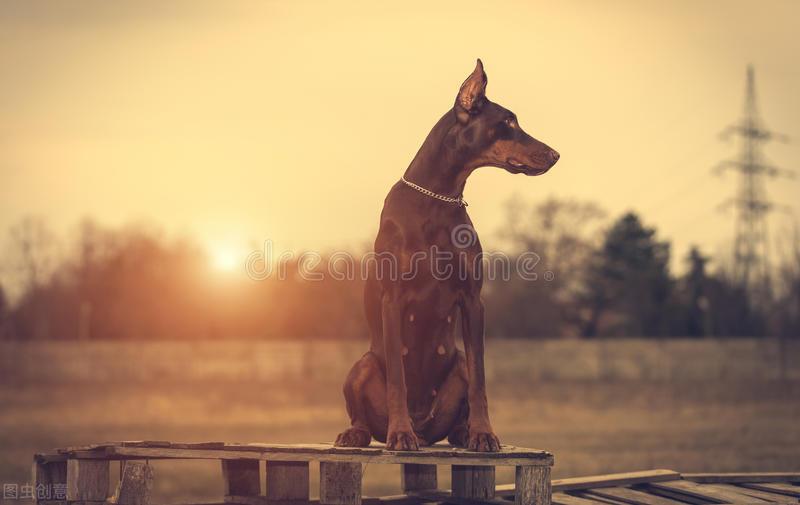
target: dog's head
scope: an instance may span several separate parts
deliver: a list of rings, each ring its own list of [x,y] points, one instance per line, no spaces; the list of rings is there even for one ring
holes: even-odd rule
[[[461,157],[465,157],[474,168],[481,166],[494,166],[502,168],[512,173],[522,173],[528,175],[541,175],[550,169],[558,160],[560,156],[558,152],[527,134],[519,125],[515,114],[507,109],[489,100],[485,94],[487,78],[479,58],[475,69],[462,85],[457,96],[453,111],[457,120],[455,127],[450,132],[451,145]]]

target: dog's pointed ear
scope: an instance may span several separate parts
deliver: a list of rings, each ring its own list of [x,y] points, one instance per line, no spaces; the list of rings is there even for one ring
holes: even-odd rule
[[[487,83],[487,77],[484,71],[482,62],[479,58],[474,70],[461,86],[456,101],[455,107],[457,116],[461,122],[466,122],[470,116],[479,113],[485,99],[485,91]]]

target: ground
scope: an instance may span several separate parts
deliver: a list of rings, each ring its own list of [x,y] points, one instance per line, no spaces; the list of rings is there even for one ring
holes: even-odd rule
[[[800,471],[800,381],[790,369],[788,380],[777,380],[772,363],[742,360],[738,366],[714,364],[722,353],[737,354],[728,347],[697,347],[679,352],[660,343],[618,342],[601,350],[606,363],[620,363],[602,370],[586,365],[594,360],[586,350],[575,351],[575,343],[551,344],[490,341],[489,396],[495,429],[504,443],[549,450],[556,454],[554,478],[650,468],[672,468],[683,472],[768,471]],[[306,442],[331,441],[347,423],[340,387],[348,361],[356,358],[363,344],[276,345],[240,342],[235,344],[179,345],[98,344],[79,350],[61,345],[0,345],[0,483],[23,483],[29,479],[31,453],[54,447],[109,440],[235,441]],[[218,462],[165,462],[156,464],[157,501],[213,500],[221,495],[222,483]],[[374,465],[365,468],[366,494],[395,493],[399,490],[399,472],[392,466]],[[635,356],[660,354],[659,366],[672,371],[662,377]],[[563,374],[541,372],[543,359],[555,360],[557,355],[565,357]],[[514,365],[500,368],[497,362],[513,346]],[[693,360],[705,360],[711,373],[702,379]],[[498,471],[498,482],[513,482],[511,471]],[[442,467],[439,480],[446,485],[450,478]],[[327,349],[321,354],[312,352],[317,346]],[[30,369],[41,359],[38,373]]]

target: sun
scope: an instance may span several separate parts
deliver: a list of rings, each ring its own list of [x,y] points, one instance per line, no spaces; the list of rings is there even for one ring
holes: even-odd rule
[[[219,248],[212,251],[211,258],[213,267],[219,271],[230,272],[234,271],[240,264],[240,256],[233,248]]]

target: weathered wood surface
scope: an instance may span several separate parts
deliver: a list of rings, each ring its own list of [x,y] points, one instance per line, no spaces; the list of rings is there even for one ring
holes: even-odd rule
[[[252,497],[261,495],[261,486],[259,460],[240,459],[238,460],[221,460],[224,488],[224,494],[228,502],[227,497]]]
[[[131,461],[125,464],[122,475],[111,502],[120,505],[150,505],[154,479],[153,468],[148,464],[139,462]]]
[[[453,496],[475,500],[489,499],[494,498],[495,492],[495,468],[491,466],[452,465],[451,470],[451,484]]]
[[[104,501],[108,498],[109,492],[109,462],[97,460],[74,460],[67,460],[67,480],[66,497],[68,501]]]
[[[67,455],[61,453],[54,452],[50,453],[34,453],[34,461],[41,463],[66,462],[68,458],[69,459]]]
[[[309,497],[309,462],[296,462],[266,461],[266,498],[272,502],[297,501],[308,501]]]
[[[227,505],[267,505],[268,502],[264,496],[224,496],[224,503]]]
[[[695,505],[706,505],[710,503],[718,503],[718,501],[713,501],[682,493],[665,489],[660,489],[653,487],[649,484],[637,486],[637,488],[656,495]]]
[[[412,491],[405,495],[387,496],[378,498],[366,497],[361,498],[362,505],[416,505],[422,502],[452,503],[458,505],[510,505],[510,502],[498,497],[492,499],[474,500],[452,496],[449,490],[423,490],[418,492]],[[639,494],[629,495],[624,499],[616,495],[612,496],[614,487],[605,487],[601,484],[599,488],[569,492],[577,495],[560,492],[552,493],[552,503],[558,505],[621,505],[650,502],[649,497],[646,502]],[[680,497],[680,503],[695,503],[699,505],[706,505],[719,502],[697,498],[675,492],[675,495]],[[651,496],[656,499],[665,498],[658,494],[651,494],[655,490],[650,490],[647,485],[639,483],[634,488],[620,487],[626,490]],[[744,501],[736,501],[732,503],[758,505],[764,502],[753,502],[748,499]],[[303,505],[326,505],[318,500],[309,500]],[[787,496],[783,496],[791,501],[777,501],[774,503],[798,503]],[[253,502],[253,505],[269,505],[270,501]],[[190,504],[193,505],[230,505],[221,503]],[[99,502],[82,504],[85,505],[103,505]],[[727,488],[726,484],[719,483],[720,487]],[[734,488],[744,490],[737,484]],[[596,494],[597,490],[603,493]],[[628,499],[635,496],[634,500]]]
[[[362,476],[362,463],[346,463],[322,461],[320,465],[320,504],[325,505],[360,505],[362,500],[361,492]]]
[[[653,470],[647,471],[552,480],[553,501],[563,505],[590,505],[579,500],[597,503],[641,505],[675,505],[689,503],[704,505],[711,503],[763,504],[767,502],[778,503],[798,503],[784,500],[785,498],[800,497],[800,486],[794,486],[790,482],[800,482],[798,473],[702,474],[688,474],[685,480],[680,473],[670,470]],[[501,485],[496,487],[496,496],[510,497],[515,495],[515,485]],[[782,499],[778,489],[785,493]],[[565,490],[574,494],[564,494]]]
[[[37,494],[36,501],[38,505],[66,505],[66,499],[67,465],[66,461],[52,462],[48,463],[34,460],[32,467],[32,483]],[[39,495],[39,489],[44,489],[44,497]],[[60,491],[55,487],[60,485]]]
[[[758,483],[781,482],[796,482],[800,483],[800,472],[766,472],[764,473],[687,473],[681,474],[683,479],[700,483],[729,483],[733,484],[740,483]]]
[[[601,504],[606,505],[610,502],[604,501],[599,501],[586,497],[580,497],[569,495],[565,493],[554,493],[552,496],[552,503],[556,505],[597,505]]]
[[[67,480],[67,465],[66,461],[60,462],[55,462],[47,463],[34,460],[32,467],[32,482],[34,486],[42,485],[46,487],[56,484],[66,484]]]
[[[788,496],[776,493],[759,490],[727,483],[715,483],[714,485],[719,488],[737,492],[765,500],[770,502],[779,503],[798,503],[798,499]]]
[[[520,505],[585,505],[662,505],[732,503],[739,505],[797,504],[800,492],[800,473],[738,473],[720,474],[696,473],[683,475],[671,470],[654,470],[554,480],[549,480],[553,456],[545,451],[505,446],[497,453],[478,453],[442,444],[424,448],[420,452],[386,450],[381,444],[362,448],[340,448],[327,444],[230,444],[214,442],[191,444],[162,441],[126,441],[64,448],[50,453],[35,455],[32,481],[37,484],[65,484],[69,505],[107,505],[109,461],[118,460],[122,463],[120,485],[111,501],[123,505],[150,505],[149,491],[152,487],[152,468],[134,460],[156,459],[220,459],[225,485],[225,504],[258,505],[361,505],[414,505],[424,502],[440,502],[461,505],[510,505],[511,498]],[[405,495],[376,498],[362,497],[361,483],[364,463],[402,464],[401,484]],[[309,464],[312,460],[320,462],[320,500],[309,500]],[[494,486],[495,466],[517,466],[515,484]],[[437,489],[436,464],[451,465],[452,472],[452,490]],[[259,461],[265,461],[267,487],[262,495]],[[40,500],[38,505],[68,505],[64,502]],[[133,482],[129,495],[125,494],[126,482]]]
[[[403,492],[431,489],[438,489],[437,473],[437,469],[436,465],[415,464],[403,464],[401,467],[401,488]]]
[[[628,486],[642,483],[666,481],[678,479],[681,477],[679,473],[671,470],[661,469],[652,470],[581,477],[552,480],[552,491],[555,492],[587,489],[597,487]],[[514,496],[515,484],[498,485],[495,493],[499,496]]]
[[[406,495],[397,496],[386,498],[381,498],[383,505],[402,505],[405,503],[404,499],[410,497],[416,501],[412,503],[418,504],[420,501],[461,505],[511,505],[511,502],[497,497],[493,498],[473,499],[464,497],[454,496],[451,490],[424,490],[416,492],[410,492]],[[391,501],[383,501],[391,498]]]
[[[742,486],[764,491],[782,494],[794,497],[800,497],[800,486],[796,486],[786,483],[773,482],[769,483],[743,483]]]
[[[550,467],[538,466],[517,466],[515,474],[515,505],[550,505],[552,492],[551,485]]]
[[[581,496],[590,499],[597,499],[597,498],[626,503],[634,505],[683,505],[683,502],[661,496],[651,494],[643,491],[622,487],[604,487],[602,488],[592,489],[582,492]]]
[[[376,444],[363,448],[336,447],[331,444],[270,444],[260,443],[238,444],[226,444],[219,442],[208,442],[196,444],[171,443],[162,441],[150,442],[138,441],[134,442],[113,442],[64,448],[52,454],[39,454],[36,458],[42,461],[53,461],[69,458],[117,460],[122,459],[252,459],[286,461],[324,461],[378,463],[452,464],[456,461],[471,465],[492,466],[544,465],[550,467],[553,463],[553,455],[547,451],[506,446],[502,446],[501,451],[493,453],[477,452],[442,444],[425,447],[418,451],[392,451]]]
[[[657,489],[688,496],[714,503],[740,503],[761,504],[768,503],[764,500],[734,491],[714,487],[714,484],[699,484],[694,482],[683,480],[675,480],[673,481],[649,483],[648,486]]]

